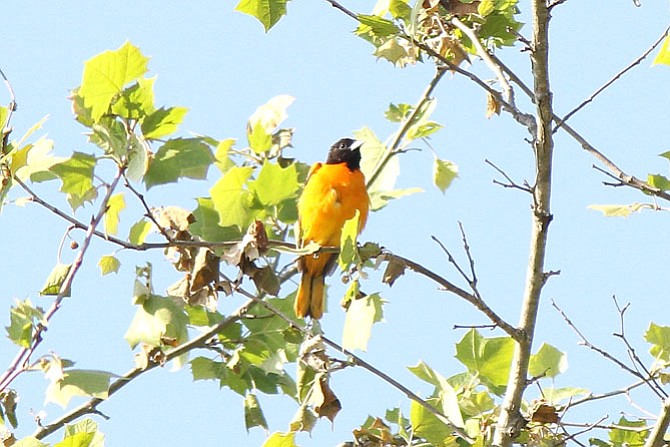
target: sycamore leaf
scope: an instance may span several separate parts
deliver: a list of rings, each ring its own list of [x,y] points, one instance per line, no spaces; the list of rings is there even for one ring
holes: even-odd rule
[[[382,304],[382,300],[378,293],[374,293],[357,299],[350,300],[347,310],[346,315],[343,332],[343,339],[342,344],[344,349],[352,350],[359,349],[363,351],[367,351],[367,344],[371,335],[372,325],[377,322],[382,321],[383,317]]]
[[[145,242],[146,238],[153,228],[153,223],[143,218],[141,220],[132,225],[130,229],[128,239],[131,244],[139,245]]]
[[[398,123],[404,121],[409,115],[413,109],[413,106],[404,103],[396,104],[391,103],[388,110],[385,113],[385,118],[391,122]]]
[[[69,272],[72,264],[66,264],[58,263],[52,270],[40,292],[41,295],[60,295],[61,287]],[[70,294],[70,290],[69,289],[63,292],[64,296],[69,298]]]
[[[141,123],[142,135],[149,140],[162,138],[175,132],[183,120],[188,110],[186,107],[172,107],[167,109],[161,108],[148,115]]]
[[[308,405],[301,405],[298,410],[289,424],[289,428],[292,433],[295,432],[302,431],[310,433],[315,426],[318,419],[317,415],[314,412]]]
[[[91,115],[94,121],[98,121],[108,111],[113,99],[122,92],[125,85],[136,80],[147,72],[148,58],[142,55],[140,49],[127,42],[116,51],[107,51],[91,58],[85,64],[81,86],[77,94],[83,98],[84,106],[91,109]]]
[[[453,438],[455,446],[455,437],[453,434],[453,430],[420,404],[415,401],[411,401],[410,412],[410,421],[414,434],[424,438],[433,445],[453,445],[447,442],[448,438]],[[427,399],[428,403],[435,405],[435,399]]]
[[[235,144],[236,140],[232,138],[222,140],[217,144],[215,152],[215,164],[223,174],[231,168],[236,164],[230,159],[228,155],[231,148]]]
[[[178,138],[167,141],[156,153],[146,173],[144,180],[148,189],[154,186],[177,181],[181,178],[186,177],[194,179],[205,179],[208,169],[215,159],[209,147],[198,138]]]
[[[371,179],[378,166],[386,155],[387,149],[386,145],[380,141],[371,129],[365,127],[361,129],[353,132],[356,139],[365,142],[361,148],[362,159],[361,164],[361,169],[367,180]],[[400,171],[399,161],[397,157],[392,157],[386,164],[381,172],[373,183],[369,187],[368,192],[372,194],[377,191],[389,191],[394,189],[395,183]]]
[[[662,44],[658,54],[657,54],[652,63],[652,65],[662,64],[665,65],[670,65],[670,36],[665,38]]]
[[[487,381],[496,386],[503,386],[507,384],[512,356],[514,347],[514,341],[509,337],[498,337],[486,338],[481,336],[477,330],[472,329],[456,344],[456,358],[462,363],[471,371],[479,374],[482,379]]]
[[[108,202],[108,207],[104,219],[105,232],[109,235],[116,235],[118,231],[119,217],[120,213],[126,206],[123,193],[118,193],[111,196]]]
[[[452,162],[435,158],[433,169],[433,180],[435,185],[444,193],[458,175],[458,167]]]
[[[172,299],[154,295],[147,295],[138,308],[130,327],[124,337],[133,349],[141,342],[154,347],[161,347],[165,338],[173,339],[179,344],[189,339],[186,327],[189,319],[182,309]]]
[[[265,441],[262,447],[298,447],[295,443],[295,432],[282,433],[280,432],[275,432]]]
[[[34,329],[38,323],[45,325],[44,314],[44,310],[38,307],[34,307],[30,300],[26,299],[25,301],[17,301],[15,305],[10,308],[10,325],[5,327],[9,339],[16,344],[27,349],[31,345]]]
[[[120,261],[115,257],[111,255],[107,255],[101,257],[98,262],[98,265],[101,270],[101,274],[104,276],[110,273],[118,273],[120,266]]]
[[[232,168],[222,176],[210,190],[213,204],[219,215],[219,220],[218,224],[223,227],[235,225],[241,228],[246,228],[252,217],[250,211],[250,207],[252,196],[250,192],[244,188],[254,169],[249,166],[241,167],[237,166]]]
[[[28,436],[10,445],[13,447],[49,447],[49,444],[44,443],[32,436]]]
[[[670,190],[670,180],[666,177],[662,175],[658,174],[649,174],[647,179],[647,183],[654,187],[658,188],[664,191]]]
[[[627,217],[632,213],[641,211],[641,210],[649,205],[638,203],[634,203],[629,205],[621,205],[597,204],[589,205],[588,208],[602,212],[604,216],[609,217]]]
[[[263,207],[277,205],[283,201],[295,197],[299,188],[298,175],[295,164],[292,164],[285,168],[280,167],[278,164],[265,161],[255,181],[249,182],[249,190],[254,193]]]
[[[245,425],[247,432],[254,427],[262,427],[267,433],[268,429],[268,425],[255,393],[247,393],[243,401],[244,407],[244,415]]]
[[[421,360],[416,366],[407,368],[420,379],[432,384],[437,388],[435,394],[438,398],[437,403],[441,404],[442,411],[448,418],[451,423],[458,427],[464,427],[465,425],[459,405],[458,398],[455,390],[443,376],[434,370]]]
[[[68,200],[74,211],[85,202],[94,200],[97,195],[97,191],[93,186],[93,181],[94,169],[96,165],[96,159],[94,156],[78,152],[74,152],[72,157],[63,162],[51,166],[50,171],[60,178],[62,185],[60,190],[67,194]]]
[[[84,419],[74,424],[65,426],[65,435],[62,442],[54,445],[54,447],[104,447],[104,435],[98,431],[98,426],[92,419]]]
[[[240,0],[235,9],[235,10],[252,16],[259,20],[264,27],[266,33],[287,13],[286,8],[287,0]]]
[[[52,402],[57,404],[64,408],[67,406],[72,397],[78,396],[93,397],[102,399],[106,399],[108,395],[109,383],[114,374],[109,372],[90,370],[70,370],[65,372],[62,380],[52,382],[47,389],[45,399],[47,403]]]
[[[548,344],[543,343],[538,352],[531,356],[529,367],[529,374],[533,377],[545,377],[552,378],[565,371],[568,367],[566,354],[560,351],[556,348]]]
[[[360,257],[357,250],[356,244],[359,231],[359,224],[360,214],[357,209],[354,216],[346,221],[343,226],[340,241],[340,250],[337,261],[343,271],[347,271],[352,264],[358,264],[360,261]]]
[[[214,206],[212,199],[208,198],[197,198],[198,206],[193,212],[195,218],[195,222],[191,224],[189,228],[192,234],[200,237],[209,242],[218,242],[239,239],[242,235],[240,229],[235,226],[223,226],[219,225],[220,217],[218,212]]]
[[[286,110],[293,102],[295,98],[289,95],[279,95],[272,98],[266,103],[258,107],[248,120],[247,129],[247,137],[250,147],[257,153],[264,153],[270,150],[273,144],[273,134],[278,127],[287,117]]]
[[[648,424],[643,420],[629,421],[623,415],[617,423],[616,421],[616,428],[614,428],[609,431],[610,445],[617,446],[634,446],[636,447],[644,445],[649,433],[649,429],[642,429]]]
[[[370,211],[376,211],[384,207],[392,200],[424,191],[420,188],[414,187],[412,188],[396,189],[389,191],[381,191],[377,190],[369,194],[370,198]]]
[[[21,180],[25,182],[28,179],[34,182],[39,182],[49,180],[56,178],[55,174],[49,169],[56,164],[63,162],[66,158],[53,156],[51,153],[54,146],[53,140],[42,137],[33,144],[28,144],[10,155],[10,172],[14,174]]]
[[[670,326],[660,326],[652,322],[644,335],[645,340],[651,344],[650,353],[656,358],[670,363]]]
[[[156,77],[145,79],[141,78],[135,83],[129,87],[123,90],[112,106],[112,113],[121,117],[134,120],[141,120],[154,111],[154,84]]]
[[[379,37],[386,37],[398,34],[399,30],[393,21],[384,18],[376,15],[357,14],[357,19],[361,25],[357,31],[358,34],[371,33]]]

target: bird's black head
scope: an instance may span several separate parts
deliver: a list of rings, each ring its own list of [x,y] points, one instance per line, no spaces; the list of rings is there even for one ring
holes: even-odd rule
[[[326,162],[328,164],[333,164],[346,163],[348,168],[351,170],[359,169],[360,167],[361,156],[360,149],[362,142],[347,138],[343,138],[334,143],[330,148]]]

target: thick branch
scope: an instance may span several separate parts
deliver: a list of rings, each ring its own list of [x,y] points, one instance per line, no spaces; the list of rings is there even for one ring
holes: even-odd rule
[[[550,204],[553,150],[552,125],[553,118],[552,97],[549,82],[548,57],[549,53],[548,42],[549,14],[546,0],[532,0],[533,33],[531,57],[534,82],[533,96],[536,107],[537,133],[533,142],[535,155],[536,171],[535,184],[533,188],[533,208],[530,253],[520,320],[518,328],[523,334],[516,342],[507,389],[493,440],[494,445],[501,447],[508,447],[519,434],[525,423],[520,411],[522,397],[528,383],[527,377],[532,345],[542,289],[546,280],[544,269],[549,224],[551,220]]]
[[[664,438],[670,424],[670,398],[666,398],[664,401],[661,412],[655,425],[654,426],[652,431],[646,441],[644,447],[661,447],[667,444]]]

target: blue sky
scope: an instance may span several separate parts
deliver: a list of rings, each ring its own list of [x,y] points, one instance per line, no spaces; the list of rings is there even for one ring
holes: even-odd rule
[[[15,89],[19,108],[12,119],[16,138],[45,115],[50,116],[40,132],[55,140],[57,155],[93,151],[69,110],[68,91],[80,83],[84,60],[129,40],[149,56],[158,104],[187,106],[190,111],[181,129],[220,138],[243,138],[246,120],[257,107],[279,93],[295,96],[286,125],[296,128],[292,156],[310,163],[323,159],[330,143],[366,125],[384,140],[395,128],[382,117],[390,102],[414,103],[434,73],[430,64],[398,69],[371,56],[372,47],[351,33],[355,23],[324,1],[293,1],[288,14],[267,36],[253,18],[234,12],[232,2],[118,2],[111,4],[36,1],[5,4],[0,63]],[[481,292],[492,307],[512,323],[517,321],[528,250],[530,217],[528,196],[492,184],[497,175],[483,160],[489,159],[518,181],[533,179],[532,153],[523,130],[507,116],[484,118],[485,94],[467,80],[448,74],[435,91],[438,106],[433,118],[446,126],[430,140],[439,157],[459,165],[460,177],[444,195],[431,184],[432,152],[426,147],[402,156],[399,187],[420,186],[425,192],[395,202],[371,217],[361,240],[372,240],[459,283],[459,279],[430,235],[435,235],[454,252],[461,254],[457,221],[464,224],[477,264]],[[612,334],[620,329],[611,295],[632,306],[626,315],[627,333],[643,355],[647,350],[641,335],[651,320],[668,326],[666,257],[670,247],[666,213],[647,212],[624,219],[608,219],[586,207],[590,204],[647,201],[639,192],[603,187],[604,176],[590,167],[596,162],[563,133],[556,137],[553,213],[547,267],[562,273],[549,281],[540,313],[536,348],[544,341],[568,352],[569,371],[557,379],[556,386],[582,386],[600,393],[629,384],[634,380],[582,347],[549,304],[554,298],[592,341],[625,358],[625,352]],[[112,419],[98,422],[110,445],[262,445],[265,435],[259,428],[245,433],[240,397],[212,383],[191,381],[188,369],[170,373],[168,368],[145,375],[100,407]],[[668,23],[668,2],[644,1],[639,9],[629,1],[572,1],[555,9],[552,23],[551,72],[556,112],[566,113],[650,46]],[[422,359],[446,376],[462,371],[452,345],[464,335],[452,325],[485,324],[486,320],[463,302],[408,272],[390,290],[373,275],[365,290],[379,290],[389,303],[385,308],[385,322],[376,326],[365,358],[424,396],[432,392],[405,369]],[[625,170],[642,178],[648,173],[667,174],[667,162],[656,155],[670,149],[667,134],[670,68],[652,66],[649,58],[571,120],[572,125]],[[130,302],[134,265],[144,263],[145,254],[123,253],[121,273],[101,278],[95,265],[97,257],[114,249],[97,240],[72,295],[59,312],[42,348],[77,361],[80,367],[123,373],[132,366],[132,354],[122,337],[135,311]],[[29,298],[45,306],[48,300],[36,296],[55,261],[58,245],[66,224],[35,205],[22,208],[11,205],[1,213],[0,301],[6,310],[14,298]],[[351,368],[334,376],[333,386],[345,407],[333,425],[322,420],[311,436],[299,435],[299,446],[333,445],[350,439],[350,431],[372,414],[400,405],[408,412],[408,402],[401,394],[363,370]],[[15,384],[21,394],[19,435],[33,432],[29,412],[47,411],[47,422],[61,414],[58,406],[42,404],[46,380],[36,374],[22,376]],[[173,204],[193,209],[193,197],[205,195],[216,179],[213,169],[209,180],[150,190],[146,198],[152,205]],[[287,397],[260,396],[271,430],[285,430],[296,408]],[[334,284],[324,328],[333,339],[340,340],[344,316],[336,303],[341,287]],[[528,56],[514,47],[498,54],[529,83]],[[160,253],[151,253],[160,291],[177,279]],[[634,410],[620,399],[585,412],[587,420]],[[39,185],[36,190],[65,209],[65,200],[49,192],[56,183]],[[641,392],[635,401],[655,413],[660,404]],[[0,366],[7,363],[15,351],[7,341],[0,350]],[[347,2],[359,12],[369,12],[375,1]],[[485,79],[494,77],[478,62],[473,69]],[[529,1],[521,0],[522,21],[528,22]],[[77,214],[84,221],[92,212],[90,206]],[[519,106],[532,110],[517,92]]]

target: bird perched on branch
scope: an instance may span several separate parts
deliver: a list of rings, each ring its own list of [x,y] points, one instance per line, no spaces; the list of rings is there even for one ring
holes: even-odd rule
[[[344,137],[331,146],[325,163],[318,162],[311,167],[303,192],[298,202],[298,246],[302,247],[312,241],[322,246],[339,246],[343,225],[359,211],[359,233],[366,224],[369,208],[369,199],[364,176],[360,169],[361,154],[360,149],[362,142]],[[313,319],[319,319],[323,315],[325,300],[325,277],[333,272],[338,254],[318,252],[298,258],[298,267],[302,274],[294,306],[295,314],[302,319],[310,315]]]

